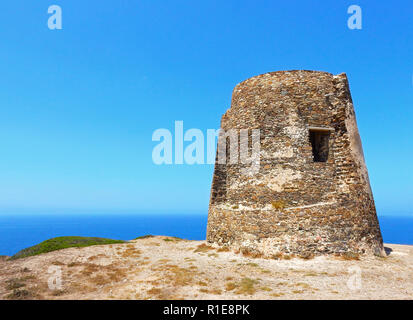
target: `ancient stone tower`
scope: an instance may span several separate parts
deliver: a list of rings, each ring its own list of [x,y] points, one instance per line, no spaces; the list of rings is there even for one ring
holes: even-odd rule
[[[270,255],[282,253],[301,255],[331,253],[367,253],[384,254],[382,239],[358,130],[347,78],[345,74],[334,75],[325,72],[309,71],[281,71],[264,74],[245,80],[234,88],[231,107],[222,117],[221,128],[226,131],[233,129],[260,129],[259,171],[251,176],[240,173],[244,165],[240,163],[215,164],[208,218],[207,241],[225,244]]]

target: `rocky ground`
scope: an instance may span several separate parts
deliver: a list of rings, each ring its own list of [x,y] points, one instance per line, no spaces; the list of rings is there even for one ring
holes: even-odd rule
[[[16,260],[0,259],[0,299],[7,299],[413,299],[413,246],[385,244],[389,256],[382,258],[373,256],[353,257],[318,257],[310,259],[304,259],[287,256],[270,259],[256,258],[239,253],[211,247],[204,241],[191,241],[159,236],[135,240],[122,244],[102,245],[83,248],[71,248]]]

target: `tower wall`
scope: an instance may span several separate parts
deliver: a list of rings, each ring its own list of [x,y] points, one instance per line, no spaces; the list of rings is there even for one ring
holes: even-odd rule
[[[379,254],[383,252],[382,239],[357,126],[353,105],[346,75],[342,74],[336,76],[329,73],[312,71],[287,71],[267,73],[244,81],[234,88],[231,107],[222,117],[221,128],[226,131],[233,129],[260,129],[260,163],[259,172],[252,175],[242,174],[243,164],[215,164],[208,219],[207,241],[250,248],[269,255],[281,252],[302,255],[313,254],[355,252],[372,252]],[[317,140],[326,139],[319,149],[328,150],[327,162],[314,162],[314,147],[317,143],[312,144],[311,131]]]

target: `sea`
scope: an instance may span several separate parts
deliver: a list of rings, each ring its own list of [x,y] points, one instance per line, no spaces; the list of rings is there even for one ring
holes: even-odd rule
[[[0,215],[0,255],[6,255],[10,256],[27,247],[32,246],[50,238],[61,236],[90,236],[126,240],[130,240],[147,234],[156,235],[174,236],[191,240],[204,240],[206,236],[207,214],[155,214],[149,215],[137,214],[117,215],[106,214],[46,215]],[[402,244],[408,244],[413,245],[413,216],[379,216],[380,226],[385,243]]]

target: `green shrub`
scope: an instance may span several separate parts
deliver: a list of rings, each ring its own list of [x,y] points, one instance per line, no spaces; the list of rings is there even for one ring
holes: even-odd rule
[[[152,235],[142,235],[144,236],[140,236],[134,239],[135,240],[144,239],[151,238],[155,237]]]
[[[22,250],[17,253],[10,258],[12,260],[32,256],[49,252],[72,247],[85,247],[97,245],[123,243],[126,241],[120,240],[116,240],[103,238],[91,237],[69,236],[65,237],[59,237],[50,239],[42,242],[36,245]]]

